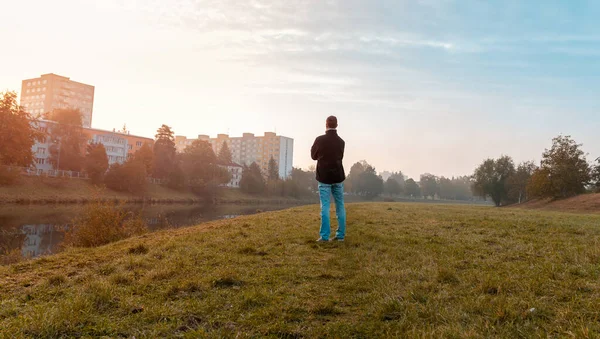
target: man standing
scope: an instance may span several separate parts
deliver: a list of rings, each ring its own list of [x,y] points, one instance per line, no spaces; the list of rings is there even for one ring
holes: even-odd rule
[[[336,116],[331,116],[326,119],[326,134],[316,138],[311,150],[311,155],[313,160],[317,160],[316,179],[317,179],[321,204],[321,219],[320,238],[316,241],[321,242],[329,241],[330,233],[330,204],[332,194],[335,202],[338,225],[334,241],[344,241],[346,224],[346,214],[344,204],[344,190],[343,183],[345,179],[345,174],[342,162],[345,148],[345,142],[337,135],[337,127],[338,125]]]

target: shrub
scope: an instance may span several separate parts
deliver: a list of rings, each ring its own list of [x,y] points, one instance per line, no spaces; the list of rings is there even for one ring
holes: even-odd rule
[[[75,219],[73,225],[72,229],[66,233],[65,244],[78,247],[94,247],[103,245],[129,237],[142,234],[147,232],[147,226],[140,215],[133,215],[114,203],[96,202],[87,207],[79,218]]]
[[[23,257],[20,249],[16,248],[17,249],[7,250],[4,251],[0,249],[0,266],[3,265],[8,265],[17,263],[24,259]]]
[[[145,166],[141,161],[130,160],[123,164],[113,164],[108,171],[105,177],[105,183],[108,188],[121,192],[127,192],[135,194],[140,194],[144,192],[146,188],[147,175]]]

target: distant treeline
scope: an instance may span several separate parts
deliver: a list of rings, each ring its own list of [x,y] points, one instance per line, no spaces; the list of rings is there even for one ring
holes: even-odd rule
[[[364,197],[368,199],[372,199],[378,196],[402,197],[432,199],[459,200],[471,200],[475,199],[471,191],[472,179],[468,176],[464,176],[448,178],[442,176],[440,177],[427,173],[421,175],[418,181],[404,175],[401,171],[393,172],[385,172],[377,174],[376,169],[366,161],[364,160],[354,164],[350,169],[345,185],[346,192]]]

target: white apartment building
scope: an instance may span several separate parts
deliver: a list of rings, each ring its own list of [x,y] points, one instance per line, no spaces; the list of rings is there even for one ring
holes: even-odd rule
[[[128,148],[128,135],[124,135],[119,133],[89,128],[83,128],[83,132],[86,136],[87,144],[92,143],[99,143],[105,146],[109,164],[110,165],[117,163],[123,163],[127,160]],[[50,161],[50,150],[52,143],[48,136],[44,141],[35,143],[32,147],[35,159],[35,167],[40,174],[48,171],[54,169]],[[37,122],[37,127],[43,132],[47,133],[56,125],[55,121],[41,120]],[[85,155],[85,148],[86,144],[82,144],[82,155]]]
[[[233,162],[243,165],[249,165],[254,162],[258,164],[265,175],[268,171],[268,164],[271,157],[275,160],[279,169],[279,176],[285,179],[291,175],[293,164],[293,139],[283,136],[279,136],[272,132],[265,132],[263,136],[256,136],[251,133],[245,133],[240,137],[231,137],[226,134],[218,134],[216,138],[211,138],[207,135],[200,135],[195,139],[189,139],[184,136],[176,136],[175,140],[177,151],[181,152],[195,140],[201,140],[208,141],[212,146],[216,154],[218,154],[223,144],[226,142],[232,154]]]

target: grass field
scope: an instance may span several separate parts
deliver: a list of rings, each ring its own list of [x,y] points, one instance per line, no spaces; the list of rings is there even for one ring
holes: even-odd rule
[[[317,244],[318,216],[316,205],[216,222],[196,227],[154,233],[93,249],[72,249],[60,254],[0,268],[0,337],[52,337],[95,336],[150,338],[165,337],[307,338],[470,337],[600,337],[600,216],[452,205],[380,203],[349,205],[348,210],[348,236],[345,243]]]

